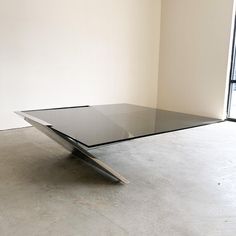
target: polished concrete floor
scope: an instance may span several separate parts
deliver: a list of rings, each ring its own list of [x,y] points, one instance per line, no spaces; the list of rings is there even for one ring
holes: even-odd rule
[[[22,235],[26,236],[39,235],[80,236],[133,235],[188,236],[236,236],[236,123],[227,122],[139,139],[120,143],[92,150],[94,154],[130,180],[130,184],[126,185],[117,184],[101,175],[75,158],[69,155],[69,153],[33,128],[28,128],[5,131],[0,131],[0,235]]]

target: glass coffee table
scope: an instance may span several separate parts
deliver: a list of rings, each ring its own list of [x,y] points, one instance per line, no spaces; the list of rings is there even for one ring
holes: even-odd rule
[[[91,154],[89,150],[100,146],[147,136],[160,134],[215,123],[222,120],[204,117],[169,111],[134,105],[130,104],[112,104],[110,105],[82,106],[46,109],[22,111],[15,112],[24,118],[27,122],[70,151],[74,155],[103,173],[122,183],[128,183],[128,180]]]

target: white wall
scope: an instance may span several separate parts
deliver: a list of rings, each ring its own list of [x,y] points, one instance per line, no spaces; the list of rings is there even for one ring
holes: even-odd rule
[[[161,30],[160,63],[159,68],[158,95],[158,107],[165,109],[207,116],[223,118],[225,111],[225,97],[227,89],[228,71],[228,58],[233,8],[233,0],[163,0],[162,5]]]
[[[158,66],[160,17],[160,0],[39,0],[0,0],[0,129],[4,129],[23,126],[27,124],[12,112],[18,110],[43,108],[89,104],[94,104],[126,102],[150,106],[156,106]]]

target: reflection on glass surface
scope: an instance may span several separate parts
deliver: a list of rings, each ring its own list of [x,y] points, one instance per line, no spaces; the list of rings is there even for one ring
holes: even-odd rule
[[[230,118],[236,118],[236,84],[232,84],[232,90],[231,101],[230,114]]]
[[[182,129],[216,122],[220,120],[168,111],[133,105],[127,104],[115,104],[113,105],[105,105],[84,107],[80,107],[57,109],[26,111],[26,113],[52,124],[52,128],[74,139],[88,147],[92,147],[98,145],[135,138],[139,137]]]

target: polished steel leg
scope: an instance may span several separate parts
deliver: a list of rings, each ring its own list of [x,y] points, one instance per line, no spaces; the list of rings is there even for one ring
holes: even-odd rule
[[[34,117],[31,117],[22,112],[21,112],[16,113],[22,116],[23,116],[25,120],[37,129],[43,133],[68,150],[74,155],[79,158],[83,161],[101,172],[106,174],[117,180],[122,183],[128,183],[130,182],[106,164],[101,161],[94,156],[90,153],[83,147],[76,142],[70,139],[64,135],[57,131],[53,130],[50,126],[50,124],[44,124],[38,119],[34,119]]]

